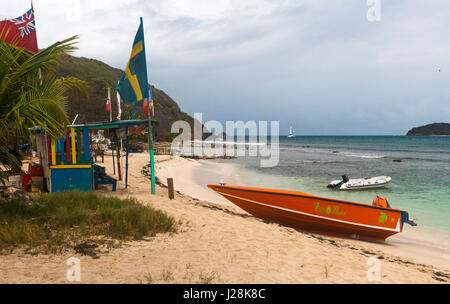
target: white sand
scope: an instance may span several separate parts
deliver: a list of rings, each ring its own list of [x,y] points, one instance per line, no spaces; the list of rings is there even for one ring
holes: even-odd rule
[[[173,178],[175,190],[179,192],[197,199],[226,205],[235,207],[230,202],[207,187],[207,183],[236,183],[234,178],[235,174],[234,170],[234,166],[225,164],[215,164],[207,161],[190,159],[174,156],[156,156],[156,162],[155,169],[159,181],[163,184],[167,186],[167,178]]]

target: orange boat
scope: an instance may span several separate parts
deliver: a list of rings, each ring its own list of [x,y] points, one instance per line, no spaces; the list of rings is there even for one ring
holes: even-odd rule
[[[402,231],[404,222],[416,226],[416,224],[409,219],[408,212],[391,208],[386,200],[377,196],[371,205],[320,197],[301,192],[269,189],[219,185],[208,185],[208,187],[220,194],[247,212],[257,217],[304,230],[354,238],[357,239],[378,240],[384,241],[386,238]]]

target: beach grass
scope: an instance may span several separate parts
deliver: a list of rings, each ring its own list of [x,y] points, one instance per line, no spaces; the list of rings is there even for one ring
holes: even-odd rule
[[[111,243],[112,240],[137,240],[153,236],[157,233],[164,232],[176,232],[178,224],[176,220],[162,211],[143,205],[133,198],[122,199],[89,192],[68,191],[59,193],[43,194],[37,195],[32,201],[12,200],[0,203],[0,251],[11,250],[18,246],[23,245],[33,248],[39,248],[44,251],[54,253],[70,247],[80,250],[88,250],[94,248],[102,241]]]

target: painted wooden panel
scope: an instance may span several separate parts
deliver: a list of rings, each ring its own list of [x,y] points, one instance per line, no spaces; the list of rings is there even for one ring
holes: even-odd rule
[[[83,161],[82,160],[82,140],[80,128],[76,128],[76,144],[77,154],[76,158],[77,162]]]
[[[50,143],[51,151],[51,163],[52,165],[56,165],[56,146],[55,139],[53,138],[51,138],[51,145]]]
[[[66,159],[67,163],[70,163],[71,159],[70,138],[70,134],[68,129],[66,132],[65,139],[66,155]]]
[[[83,160],[85,161],[89,161],[90,159],[90,147],[89,136],[89,132],[88,127],[83,127],[83,135],[84,149],[84,153]]]
[[[59,141],[59,149],[61,154],[60,158],[60,162],[58,163],[63,163],[65,159],[66,156],[65,155],[64,145],[65,141],[65,136],[63,136]]]
[[[72,126],[71,131],[71,144],[72,160],[72,164],[76,164],[76,155],[77,151],[76,151],[75,134],[75,130]]]
[[[69,169],[86,168],[91,168],[91,165],[56,165],[54,166],[50,166],[50,169]]]
[[[78,168],[50,169],[51,183],[51,192],[57,192],[73,190],[86,191],[92,191],[92,170],[89,166],[89,168]]]

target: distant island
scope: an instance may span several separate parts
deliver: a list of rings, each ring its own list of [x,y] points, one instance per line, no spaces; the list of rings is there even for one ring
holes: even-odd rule
[[[450,123],[433,123],[427,125],[414,128],[408,131],[406,135],[409,136],[443,136],[445,135],[450,136]]]

